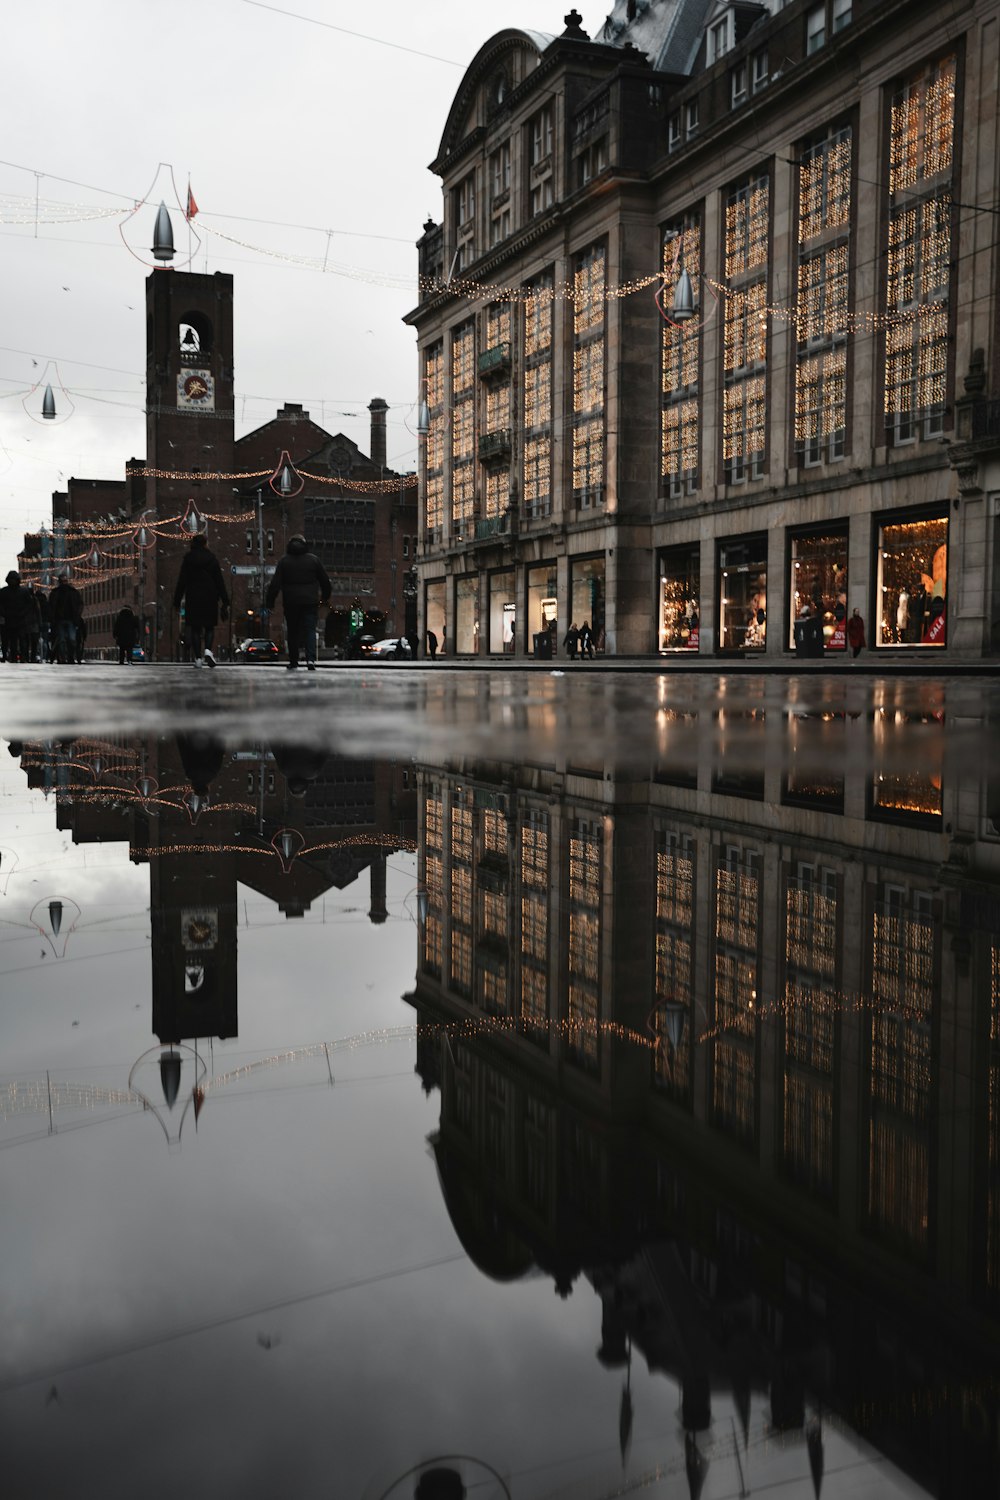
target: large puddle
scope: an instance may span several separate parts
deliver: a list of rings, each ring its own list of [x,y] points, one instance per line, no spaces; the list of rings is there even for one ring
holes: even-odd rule
[[[1000,1482],[1000,777],[993,683],[724,679],[343,675],[290,688],[283,675],[205,684],[169,670],[130,691],[82,672],[57,699],[42,668],[7,697],[0,755],[0,1420],[4,1494],[414,1497],[804,1497],[989,1496]]]

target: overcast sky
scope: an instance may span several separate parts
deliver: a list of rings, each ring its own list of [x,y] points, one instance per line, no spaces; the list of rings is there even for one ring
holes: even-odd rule
[[[345,432],[368,452],[368,401],[377,394],[389,401],[388,459],[395,468],[416,466],[414,335],[399,320],[415,301],[416,242],[426,216],[441,217],[439,180],[427,171],[464,70],[486,39],[507,25],[561,33],[566,0],[505,0],[500,7],[443,0],[386,0],[367,6],[335,0],[281,0],[273,7],[245,0],[87,0],[50,0],[44,5],[10,7],[5,17],[5,88],[0,200],[5,267],[0,375],[0,518],[4,570],[12,564],[23,534],[50,516],[51,493],[71,476],[121,478],[126,459],[144,455],[144,292],[156,205],[163,198],[174,211],[178,269],[185,263],[188,235],[177,203],[190,183],[200,209],[194,269],[234,274],[237,434],[263,424],[284,400],[302,402],[328,430]],[[55,423],[41,422],[42,387],[24,396],[42,378],[53,383],[59,417]],[[350,276],[300,268],[279,256],[316,258],[351,270]],[[149,198],[132,219],[83,217]],[[584,26],[594,34],[611,5],[583,5]],[[388,288],[359,279],[371,272],[394,281]]]

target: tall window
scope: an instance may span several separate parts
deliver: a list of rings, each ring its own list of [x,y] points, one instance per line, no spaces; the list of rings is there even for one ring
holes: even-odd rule
[[[897,443],[941,433],[948,390],[949,293],[954,234],[951,189],[955,119],[956,58],[950,57],[925,68],[893,97],[890,116],[889,207],[887,283],[886,296],[888,323],[885,351],[885,422]]]
[[[993,941],[990,954],[990,1010],[989,1023],[986,1168],[987,1172],[986,1211],[985,1279],[987,1288],[995,1299],[1000,1293],[1000,942]]]
[[[692,978],[695,848],[692,836],[669,831],[660,835],[656,855],[656,912],[655,957],[656,1041],[654,1052],[654,1081],[658,1089],[681,1101],[690,1101],[693,1015],[692,1010],[693,987]]]
[[[847,332],[852,139],[849,127],[830,132],[803,151],[799,164],[797,331],[795,414],[795,449],[808,466],[844,457],[846,444]]]
[[[439,341],[425,351],[424,362],[425,395],[429,416],[429,425],[426,439],[425,502],[425,527],[429,540],[437,540],[440,536],[444,520],[444,377],[443,344]]]
[[[713,1043],[712,1099],[714,1120],[742,1140],[752,1141],[756,1130],[756,1015],[760,897],[759,858],[757,851],[730,846],[720,852],[716,875],[714,1011],[716,1038]]]
[[[470,173],[454,190],[456,241],[455,271],[460,272],[467,268],[476,257],[476,190],[475,173]]]
[[[471,525],[474,511],[475,477],[474,452],[475,373],[475,322],[471,320],[452,334],[452,489],[451,522],[456,535],[464,535]]]
[[[490,244],[496,245],[508,237],[511,231],[511,209],[510,190],[511,168],[511,147],[509,141],[504,143],[490,156],[489,169],[490,195]]]
[[[528,1035],[542,1043],[548,1042],[548,943],[549,825],[548,814],[539,810],[532,810],[525,815],[521,830],[520,865],[521,889],[521,1020]]]
[[[522,368],[523,438],[523,495],[526,516],[535,518],[550,515],[552,499],[551,464],[552,434],[552,276],[547,275],[534,283],[524,303],[524,342]]]
[[[574,500],[579,507],[586,508],[599,504],[603,496],[604,474],[604,406],[606,302],[605,297],[605,249],[596,245],[578,257],[574,281],[573,450],[573,482]]]
[[[669,494],[676,497],[696,491],[699,476],[700,422],[699,376],[701,349],[701,322],[698,316],[682,322],[665,321],[662,334],[662,368],[661,473]],[[682,270],[686,270],[697,288],[701,271],[701,222],[699,213],[693,213],[665,230],[662,253],[664,305],[670,306]]]
[[[568,1045],[571,1059],[592,1071],[599,1070],[600,972],[600,904],[602,889],[602,829],[600,823],[575,818],[570,825],[568,901]]]
[[[769,178],[761,174],[731,192],[726,202],[725,258],[727,285],[725,300],[723,416],[723,464],[729,484],[760,477],[764,471],[766,439],[767,273],[769,246]]]
[[[929,1168],[932,1059],[932,1014],[935,985],[935,925],[930,894],[884,884],[873,914],[871,958],[871,1009],[867,1027],[869,1062],[867,1081],[869,1129],[868,1208],[873,1225],[918,1250],[928,1244]]]
[[[834,871],[801,861],[790,870],[786,878],[783,1032],[784,1054],[783,1142],[786,1171],[804,1186],[826,1195],[832,1194],[834,1157],[833,1108],[833,1070],[836,1007],[837,927],[837,881]]]
[[[554,176],[553,163],[554,119],[552,105],[546,105],[533,118],[528,126],[529,148],[529,215],[533,218],[550,208],[554,200]]]

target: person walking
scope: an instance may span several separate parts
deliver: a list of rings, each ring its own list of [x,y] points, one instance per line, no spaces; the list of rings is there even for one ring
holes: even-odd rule
[[[58,584],[49,597],[49,611],[54,639],[55,661],[65,664],[77,662],[78,626],[82,618],[82,595],[70,584],[68,574],[64,573],[59,576]]]
[[[588,621],[584,620],[581,625],[579,635],[579,640],[580,654],[582,658],[593,658],[594,654],[593,635]]]
[[[182,563],[173,598],[173,608],[178,611],[183,600],[192,661],[195,666],[215,667],[216,661],[211,649],[215,626],[220,618],[224,621],[228,619],[229,599],[218,559],[208,548],[205,535],[199,534],[194,536]]]
[[[43,643],[43,631],[47,602],[39,586],[28,584],[26,588],[30,605],[25,627],[27,638],[27,661],[43,663],[46,659]]]
[[[433,629],[428,628],[426,633],[427,651],[427,655],[433,660],[436,658],[438,646],[438,639],[436,634]]]
[[[847,623],[847,640],[852,652],[852,657],[856,659],[862,649],[866,647],[865,628],[864,621],[858,608],[854,608],[852,614]]]
[[[134,611],[125,604],[116,617],[113,628],[113,637],[118,647],[118,664],[132,664],[134,648],[138,642],[139,630],[139,623]]]
[[[569,659],[573,660],[577,659],[580,634],[579,629],[576,623],[572,622],[564,638],[564,645]]]
[[[300,653],[304,654],[307,670],[314,671],[318,614],[319,604],[328,605],[331,593],[331,582],[319,559],[309,550],[305,537],[297,533],[289,539],[285,554],[279,561],[267,589],[264,604],[272,610],[280,593],[282,598],[285,620],[289,660],[286,670],[294,670],[298,667]]]
[[[11,571],[6,576],[5,586],[0,592],[0,635],[2,642],[4,660],[8,662],[23,662],[29,660],[28,654],[29,619],[33,612],[33,604],[28,589],[21,585],[19,572]]]

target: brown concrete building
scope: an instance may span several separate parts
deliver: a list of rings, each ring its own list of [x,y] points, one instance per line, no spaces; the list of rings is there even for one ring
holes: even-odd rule
[[[232,603],[229,621],[216,632],[217,654],[231,656],[243,639],[270,634],[281,640],[280,622],[261,617],[265,585],[290,536],[301,531],[332,577],[333,592],[325,639],[331,647],[347,639],[352,612],[374,635],[416,633],[416,585],[411,569],[417,540],[413,476],[398,475],[386,466],[386,403],[378,397],[370,403],[372,452],[366,456],[348,437],[322,429],[299,404],[286,403],[269,423],[237,440],[235,436],[233,381],[233,284],[231,276],[156,270],[147,280],[147,447],[145,459],[129,459],[124,482],[72,478],[53,498],[52,529],[27,540],[19,562],[25,577],[48,589],[65,570],[83,595],[89,656],[113,656],[113,620],[124,604],[133,608],[141,623],[141,644],[152,659],[176,660],[186,652],[183,623],[171,604],[182,555],[194,531],[204,531],[223,568]],[[290,465],[283,493],[277,471]]]
[[[442,178],[443,214],[419,240],[420,302],[406,320],[417,330],[426,427],[421,474],[420,618],[461,655],[532,654],[586,619],[607,653],[789,656],[803,611],[821,619],[823,655],[844,658],[846,618],[859,610],[872,648],[889,661],[917,651],[930,659],[985,658],[1000,647],[1000,441],[996,234],[1000,46],[993,0],[963,0],[944,9],[921,0],[800,0],[742,5],[713,0],[618,0],[598,36],[588,37],[575,10],[557,38],[509,28],[490,37],[470,64],[449,109],[432,169]]]

